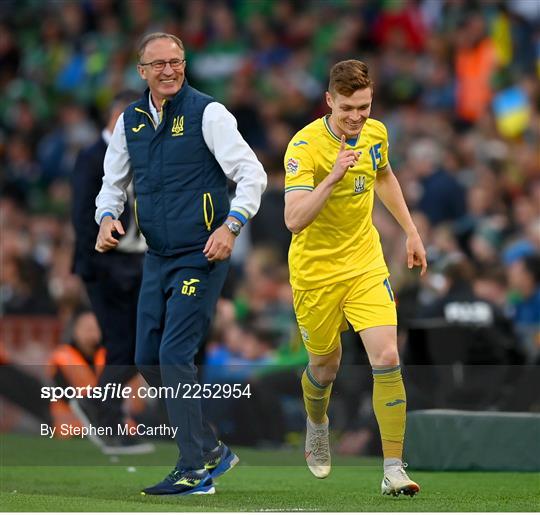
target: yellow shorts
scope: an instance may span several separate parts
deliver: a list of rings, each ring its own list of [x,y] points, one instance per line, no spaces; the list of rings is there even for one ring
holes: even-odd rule
[[[310,290],[293,290],[294,307],[298,324],[306,349],[313,354],[322,355],[328,354],[335,350],[340,344],[340,333],[347,329],[348,320],[356,332],[372,327],[388,325],[397,325],[397,316],[393,293],[388,279],[389,275],[387,269],[383,267],[343,281],[319,288]]]

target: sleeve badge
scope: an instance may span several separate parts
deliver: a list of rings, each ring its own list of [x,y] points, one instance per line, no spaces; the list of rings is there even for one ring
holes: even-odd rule
[[[289,158],[286,165],[286,169],[287,173],[291,175],[295,175],[298,171],[300,164],[299,160],[291,157],[292,158]]]

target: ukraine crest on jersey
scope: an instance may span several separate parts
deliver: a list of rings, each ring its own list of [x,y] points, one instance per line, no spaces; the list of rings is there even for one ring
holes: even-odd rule
[[[300,290],[317,288],[353,277],[385,265],[379,235],[372,222],[372,213],[374,198],[374,186],[376,174],[388,165],[388,142],[386,127],[378,120],[368,119],[356,141],[347,141],[347,148],[361,153],[357,164],[348,170],[344,177],[334,188],[324,207],[314,221],[300,233],[293,235],[289,252],[290,277],[293,288]],[[312,191],[330,172],[335,162],[341,143],[328,124],[327,117],[323,117],[306,126],[295,135],[289,144],[284,159],[285,173],[285,193],[300,190]]]

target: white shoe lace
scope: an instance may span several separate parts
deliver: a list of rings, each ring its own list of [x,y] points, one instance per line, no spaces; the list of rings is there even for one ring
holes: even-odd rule
[[[330,456],[329,442],[326,430],[312,430],[313,432],[310,436],[310,446],[312,453],[317,462],[326,462],[329,460]]]

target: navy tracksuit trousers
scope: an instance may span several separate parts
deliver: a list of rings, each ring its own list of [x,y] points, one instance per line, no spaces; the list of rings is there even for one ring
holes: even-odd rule
[[[150,385],[170,387],[176,392],[177,385],[193,385],[198,383],[194,358],[199,348],[206,338],[215,307],[225,281],[229,265],[229,261],[209,262],[200,249],[199,250],[177,256],[165,257],[150,253],[146,255],[138,306],[136,351],[135,362],[140,371]],[[182,395],[189,391],[181,387],[177,398],[165,398],[170,425],[177,428],[176,440],[180,453],[177,468],[190,470],[204,468],[203,452],[213,449],[218,445],[215,435],[202,415],[200,399]]]

